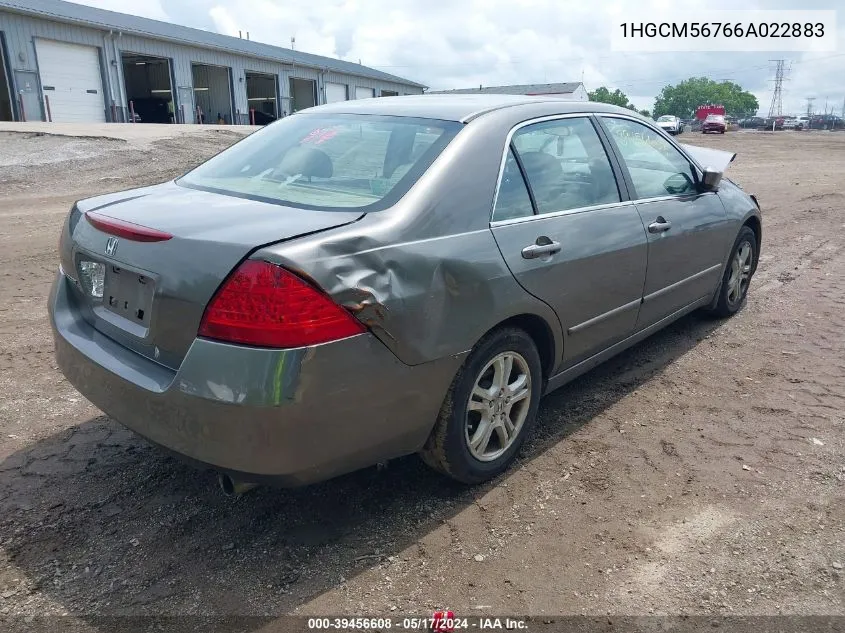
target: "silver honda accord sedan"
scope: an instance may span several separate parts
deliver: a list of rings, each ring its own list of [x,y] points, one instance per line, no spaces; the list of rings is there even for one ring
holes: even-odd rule
[[[79,201],[69,212],[60,238],[60,267],[48,302],[58,363],[69,382],[102,411],[159,446],[225,474],[232,482],[311,483],[417,451],[430,466],[462,482],[481,482],[507,469],[536,421],[540,397],[699,307],[725,318],[742,308],[761,252],[761,214],[756,200],[722,175],[735,154],[678,144],[660,128],[631,111],[601,104],[501,95],[423,95],[346,102],[313,108],[268,125],[173,182]]]

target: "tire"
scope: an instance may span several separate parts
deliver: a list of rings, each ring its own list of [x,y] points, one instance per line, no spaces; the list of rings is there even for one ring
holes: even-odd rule
[[[711,313],[718,317],[725,318],[731,316],[740,310],[745,304],[751,280],[756,269],[757,259],[760,255],[757,251],[757,240],[754,231],[747,226],[743,226],[736,239],[720,286],[718,299]],[[738,289],[735,284],[734,271],[739,266],[744,270],[747,265],[747,276],[746,280],[741,280]],[[746,258],[740,254],[744,246],[750,247],[750,252]],[[741,264],[742,260],[748,263]]]
[[[420,454],[424,462],[434,469],[462,483],[476,484],[494,477],[507,469],[514,459],[535,422],[543,385],[542,366],[536,346],[528,333],[516,328],[501,328],[486,335],[473,349],[454,379],[446,395],[435,426]],[[472,393],[475,388],[492,390],[498,373],[505,369],[507,356],[511,358],[511,371],[508,382],[517,396],[524,392],[526,396],[514,404],[504,400],[506,394],[487,401]],[[515,386],[521,379],[520,373],[528,378],[521,390]],[[469,409],[471,399],[474,404],[473,409]],[[486,435],[482,429],[491,429]],[[470,447],[476,439],[475,449]]]

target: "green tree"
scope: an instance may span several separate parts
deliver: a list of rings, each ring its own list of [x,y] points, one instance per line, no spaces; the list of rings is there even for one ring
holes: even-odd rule
[[[649,110],[645,109],[641,110],[639,110],[639,114],[647,118],[651,118],[651,113]]]
[[[626,95],[618,89],[612,92],[607,88],[602,86],[593,91],[588,93],[589,101],[611,104],[632,109],[636,109],[629,101],[627,95]]]
[[[755,115],[759,107],[759,103],[754,95],[742,89],[738,84],[728,81],[717,82],[705,77],[694,77],[681,82],[675,86],[669,85],[664,87],[656,99],[653,111],[653,116],[657,117],[668,114],[683,118],[694,116],[695,110],[699,105],[710,104],[719,104],[724,106],[727,114],[739,117]]]

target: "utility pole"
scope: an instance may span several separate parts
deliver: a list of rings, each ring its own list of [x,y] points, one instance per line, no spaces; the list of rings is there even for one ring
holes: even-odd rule
[[[768,116],[771,118],[782,116],[782,90],[784,78],[784,72],[785,60],[782,59],[778,60],[769,60],[775,62],[776,62],[776,75],[774,80],[775,84]]]

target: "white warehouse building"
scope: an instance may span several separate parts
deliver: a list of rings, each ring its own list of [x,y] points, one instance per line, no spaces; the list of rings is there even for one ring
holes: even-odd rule
[[[261,124],[314,105],[350,99],[423,93],[425,86],[363,65],[206,31],[57,0],[0,0],[0,120],[75,122],[124,122]]]

